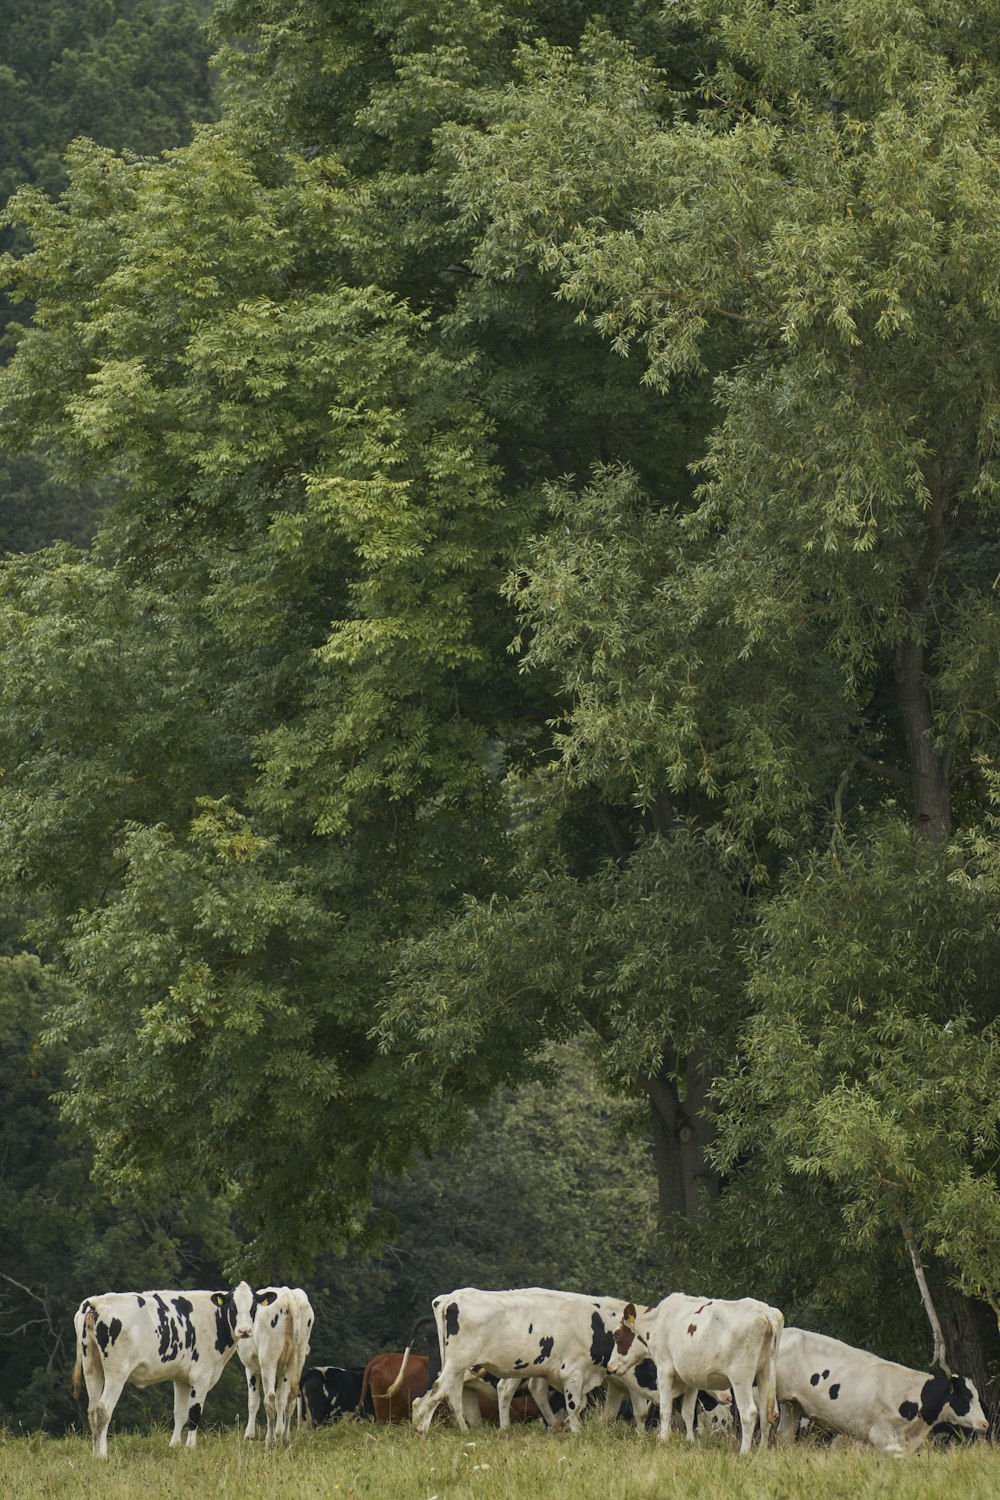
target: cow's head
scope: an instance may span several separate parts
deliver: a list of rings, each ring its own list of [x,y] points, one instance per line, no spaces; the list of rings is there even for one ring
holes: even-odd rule
[[[615,1352],[606,1364],[609,1374],[618,1375],[626,1373],[647,1357],[649,1352],[646,1339],[636,1326],[637,1311],[634,1304],[628,1303],[623,1311],[621,1324],[613,1333]]]
[[[979,1433],[986,1433],[989,1425],[981,1404],[977,1389],[974,1383],[961,1375],[933,1376],[925,1384],[921,1392],[920,1415],[931,1427],[937,1422],[951,1422]]]
[[[213,1292],[211,1300],[219,1311],[228,1329],[231,1341],[236,1343],[252,1336],[257,1299],[253,1290],[246,1281],[241,1281],[231,1292]]]

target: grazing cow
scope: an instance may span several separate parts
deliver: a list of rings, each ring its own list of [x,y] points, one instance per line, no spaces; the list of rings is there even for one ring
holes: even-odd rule
[[[385,1352],[373,1357],[364,1369],[358,1406],[359,1411],[367,1396],[371,1398],[376,1424],[401,1423],[410,1419],[414,1400],[426,1391],[428,1378],[428,1360],[426,1356],[411,1356],[407,1361],[403,1352]]]
[[[733,1429],[732,1396],[729,1390],[698,1390],[695,1404],[694,1421],[696,1433],[716,1436],[729,1434]],[[645,1426],[655,1425],[659,1420],[657,1375],[655,1363],[648,1358],[640,1361],[630,1374],[650,1403],[657,1406],[656,1418],[650,1411],[645,1420]],[[685,1429],[682,1416],[682,1398],[675,1398],[672,1419],[673,1429],[679,1432]],[[623,1404],[617,1414],[622,1420],[632,1420],[635,1415],[630,1401]]]
[[[300,1378],[309,1350],[309,1337],[314,1319],[309,1299],[303,1289],[271,1286],[256,1291],[257,1310],[252,1338],[241,1343],[238,1352],[245,1369],[248,1391],[248,1421],[244,1437],[254,1439],[258,1409],[263,1395],[267,1424],[265,1443],[272,1443],[276,1437],[289,1440],[293,1404],[299,1393]]]
[[[153,1291],[103,1294],[83,1300],[75,1316],[77,1355],[73,1376],[73,1394],[80,1395],[81,1377],[85,1380],[94,1457],[106,1458],[108,1426],[125,1385],[130,1382],[141,1387],[170,1380],[174,1386],[174,1426],[170,1446],[178,1446],[186,1430],[188,1447],[194,1447],[205,1399],[239,1345],[253,1335],[256,1300],[252,1288],[244,1281],[231,1291]]]
[[[780,1440],[793,1436],[801,1414],[838,1433],[866,1440],[883,1451],[898,1456],[916,1451],[937,1422],[949,1422],[985,1434],[988,1424],[974,1383],[960,1376],[931,1375],[893,1363],[829,1337],[790,1327],[782,1336],[777,1367],[777,1394],[781,1409]]]
[[[309,1425],[321,1425],[326,1422],[354,1414],[360,1402],[364,1369],[326,1366],[305,1368],[300,1379],[300,1395],[305,1407],[305,1419]],[[372,1414],[370,1406],[365,1413]]]
[[[689,1440],[694,1439],[694,1417],[699,1388],[732,1387],[742,1423],[741,1454],[750,1450],[759,1410],[762,1447],[767,1445],[770,1423],[777,1418],[775,1387],[777,1357],[784,1317],[778,1310],[749,1297],[736,1301],[698,1298],[675,1292],[641,1314],[630,1303],[615,1336],[616,1354],[609,1362],[610,1374],[624,1374],[650,1356],[656,1365],[660,1412],[669,1411],[676,1394],[683,1395],[682,1412]],[[669,1438],[672,1423],[661,1420],[658,1431],[663,1442]]]
[[[492,1291],[464,1288],[434,1299],[433,1306],[442,1356],[442,1371],[425,1396],[413,1402],[413,1419],[419,1432],[426,1432],[439,1405],[447,1400],[461,1429],[467,1425],[460,1401],[470,1368],[479,1367],[502,1378],[498,1392],[500,1426],[506,1429],[510,1403],[519,1381],[530,1380],[530,1392],[548,1422],[555,1422],[547,1401],[548,1383],[564,1392],[569,1430],[578,1431],[588,1392],[608,1379],[607,1360],[614,1351],[613,1331],[621,1320],[626,1306],[623,1301],[539,1288]],[[615,1397],[615,1410],[626,1392],[622,1391]],[[636,1399],[641,1402],[643,1397],[635,1386]]]

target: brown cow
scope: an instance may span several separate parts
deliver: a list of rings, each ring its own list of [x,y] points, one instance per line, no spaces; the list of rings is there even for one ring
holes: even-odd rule
[[[376,1423],[402,1423],[410,1420],[412,1402],[417,1397],[425,1393],[428,1386],[428,1360],[426,1356],[410,1356],[400,1389],[391,1396],[387,1394],[399,1374],[403,1361],[403,1352],[380,1353],[369,1360],[364,1370],[360,1397],[357,1408],[358,1414],[362,1414],[366,1396],[370,1393]]]
[[[357,1412],[362,1415],[366,1396],[370,1395],[376,1423],[403,1423],[410,1419],[413,1400],[427,1392],[429,1380],[429,1362],[426,1356],[409,1355],[399,1389],[389,1394],[400,1373],[404,1358],[403,1352],[389,1352],[374,1356],[365,1367]],[[463,1397],[466,1419],[472,1426],[483,1422],[496,1427],[499,1423],[499,1411],[497,1399],[491,1388],[484,1389],[477,1381],[472,1390],[466,1389]],[[537,1419],[541,1414],[530,1396],[514,1397],[511,1406],[511,1422],[522,1422]],[[478,1403],[478,1419],[474,1405],[470,1408],[469,1402],[473,1393]]]

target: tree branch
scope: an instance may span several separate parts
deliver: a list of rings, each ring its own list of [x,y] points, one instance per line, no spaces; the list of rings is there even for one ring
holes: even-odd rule
[[[906,1220],[902,1210],[898,1210],[898,1219],[910,1256],[921,1297],[924,1304],[934,1339],[933,1363],[946,1373],[951,1373],[948,1362],[943,1333],[927,1282],[925,1272],[913,1229]]]

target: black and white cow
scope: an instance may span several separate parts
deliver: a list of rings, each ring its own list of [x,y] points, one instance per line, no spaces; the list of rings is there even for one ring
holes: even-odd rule
[[[426,1432],[440,1403],[447,1400],[461,1429],[467,1425],[462,1414],[462,1390],[472,1371],[479,1367],[500,1378],[498,1393],[501,1426],[519,1382],[526,1381],[547,1422],[556,1422],[546,1400],[545,1385],[553,1385],[563,1392],[566,1404],[566,1420],[571,1431],[578,1432],[588,1393],[608,1379],[607,1361],[614,1351],[614,1330],[621,1321],[626,1305],[625,1301],[539,1288],[491,1291],[467,1287],[436,1298],[432,1304],[442,1356],[441,1372],[426,1394],[413,1402],[412,1415],[418,1432]],[[629,1382],[608,1398],[615,1411],[628,1390],[644,1412],[646,1404],[638,1387]]]
[[[868,1441],[881,1450],[898,1456],[916,1451],[937,1422],[951,1423],[985,1434],[988,1424],[974,1383],[960,1376],[933,1376],[883,1359],[833,1338],[789,1327],[782,1336],[777,1365],[777,1395],[781,1408],[780,1441],[793,1437],[802,1414],[837,1433]]]
[[[300,1395],[305,1408],[305,1419],[309,1425],[318,1425],[354,1414],[360,1401],[364,1369],[329,1366],[305,1368],[300,1380]]]
[[[314,1320],[313,1311],[306,1294],[301,1288],[274,1286],[259,1289],[255,1293],[257,1308],[252,1339],[240,1342],[238,1352],[245,1369],[248,1391],[248,1421],[244,1436],[251,1440],[255,1436],[257,1413],[263,1396],[267,1424],[266,1443],[289,1438],[294,1401],[298,1396],[301,1375],[309,1352],[309,1338]]]
[[[86,1384],[94,1457],[107,1458],[107,1428],[125,1385],[130,1382],[141,1387],[170,1380],[174,1386],[174,1427],[170,1446],[178,1446],[186,1430],[188,1447],[194,1447],[205,1400],[241,1341],[252,1338],[256,1299],[252,1288],[244,1281],[231,1291],[152,1291],[102,1294],[84,1299],[75,1315],[77,1355],[73,1376],[73,1394],[80,1395],[82,1377]]]
[[[682,1395],[682,1414],[690,1441],[694,1439],[694,1419],[699,1390],[732,1387],[742,1425],[741,1454],[749,1451],[759,1414],[762,1446],[767,1444],[770,1423],[777,1418],[775,1379],[778,1352],[783,1328],[783,1313],[752,1297],[732,1301],[698,1298],[675,1292],[650,1309],[640,1312],[630,1303],[620,1326],[615,1332],[616,1352],[607,1365],[610,1375],[625,1375],[648,1357],[655,1362],[661,1413],[670,1411],[675,1396]],[[664,1442],[670,1437],[671,1421],[661,1420],[658,1433]]]

